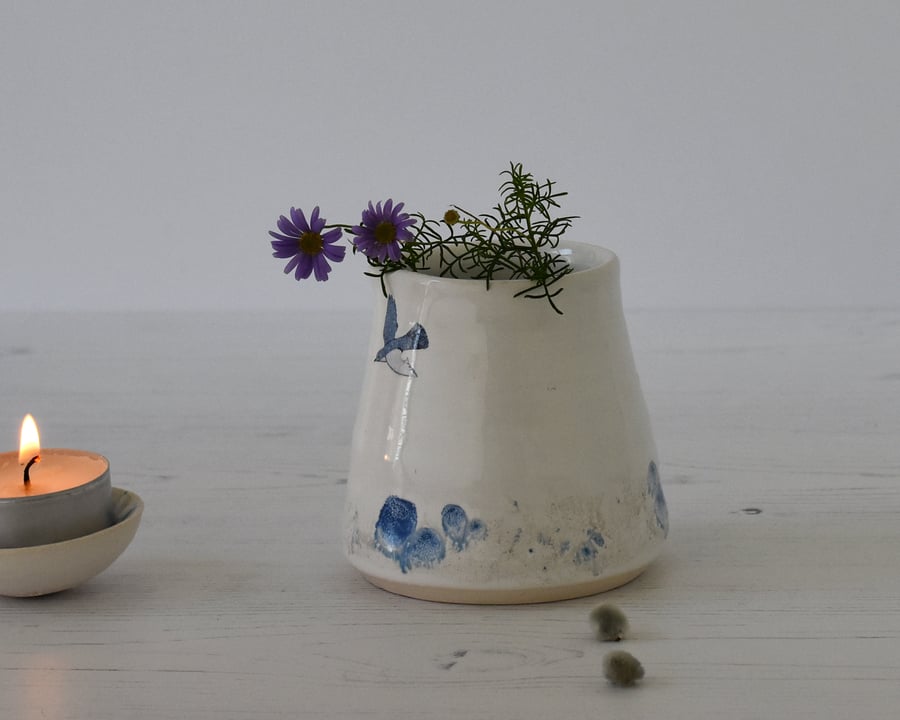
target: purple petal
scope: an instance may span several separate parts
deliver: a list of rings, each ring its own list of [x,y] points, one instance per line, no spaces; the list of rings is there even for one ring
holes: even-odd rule
[[[313,264],[315,275],[317,281],[326,281],[331,268],[326,258],[320,252],[313,260]]]
[[[296,266],[300,260],[300,254],[294,255],[284,268],[284,273],[289,274]]]
[[[276,240],[269,243],[276,254],[275,256],[287,257],[295,254],[298,250],[297,240],[286,241]]]
[[[290,211],[291,217],[294,224],[298,229],[300,234],[311,231],[309,225],[301,209],[297,209],[292,207]]]
[[[311,231],[320,234],[326,223],[325,219],[319,217],[319,206],[316,206],[313,211],[309,223]]]
[[[325,244],[323,246],[322,253],[329,259],[335,262],[340,262],[344,259],[346,251],[346,247],[342,246],[337,246]]]
[[[296,246],[298,240],[298,236],[290,237],[276,233],[273,231],[269,231],[269,235],[275,238],[280,241],[292,243]]]
[[[288,235],[299,236],[300,232],[290,220],[281,214],[277,222],[278,229]]]
[[[372,237],[364,234],[353,239],[353,243],[356,247],[368,255],[371,253],[375,244]]]
[[[385,203],[383,209],[383,214],[384,218],[389,218],[392,214],[393,200],[389,198]]]
[[[297,280],[308,278],[312,271],[313,267],[313,258],[307,254],[299,253],[298,255],[299,261],[297,265],[295,276]]]
[[[399,244],[394,242],[386,246],[387,251],[387,255],[389,255],[392,260],[397,261],[401,261],[401,254]]]
[[[320,235],[324,244],[328,244],[333,243],[340,239],[342,232],[341,228],[335,228],[323,234]]]

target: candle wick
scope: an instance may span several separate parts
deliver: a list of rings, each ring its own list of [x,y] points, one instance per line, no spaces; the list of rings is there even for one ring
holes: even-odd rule
[[[29,461],[25,467],[24,472],[24,484],[29,486],[30,482],[30,468],[36,463],[40,462],[40,455],[36,455]]]

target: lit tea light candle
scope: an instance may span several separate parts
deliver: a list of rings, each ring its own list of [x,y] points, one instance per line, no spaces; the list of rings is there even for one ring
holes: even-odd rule
[[[108,461],[102,456],[85,451],[66,449],[41,449],[36,423],[28,414],[22,424],[19,451],[0,454],[0,548],[24,547],[59,542],[90,534],[111,525],[111,484]]]

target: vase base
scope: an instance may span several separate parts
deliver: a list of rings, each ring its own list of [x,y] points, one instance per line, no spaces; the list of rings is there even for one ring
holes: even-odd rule
[[[397,581],[362,573],[366,580],[377,587],[395,594],[422,600],[447,603],[495,605],[544,603],[584,597],[608,591],[621,586],[636,578],[648,567],[649,562],[641,567],[614,575],[609,575],[586,582],[544,587],[505,588],[507,589],[439,587]]]

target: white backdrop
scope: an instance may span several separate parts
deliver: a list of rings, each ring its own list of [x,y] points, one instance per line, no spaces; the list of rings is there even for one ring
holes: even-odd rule
[[[34,2],[0,0],[0,309],[287,308],[302,312],[328,306],[363,307],[370,296],[359,259],[339,267],[328,284],[299,286],[270,255],[266,231],[289,205],[320,206],[329,220],[355,222],[365,201],[391,197],[436,216],[453,201],[479,211],[495,203],[499,172],[513,159],[571,191],[567,210],[582,216],[571,237],[609,246],[621,256],[627,307],[871,306],[900,304],[900,2],[882,2],[466,2]]]

